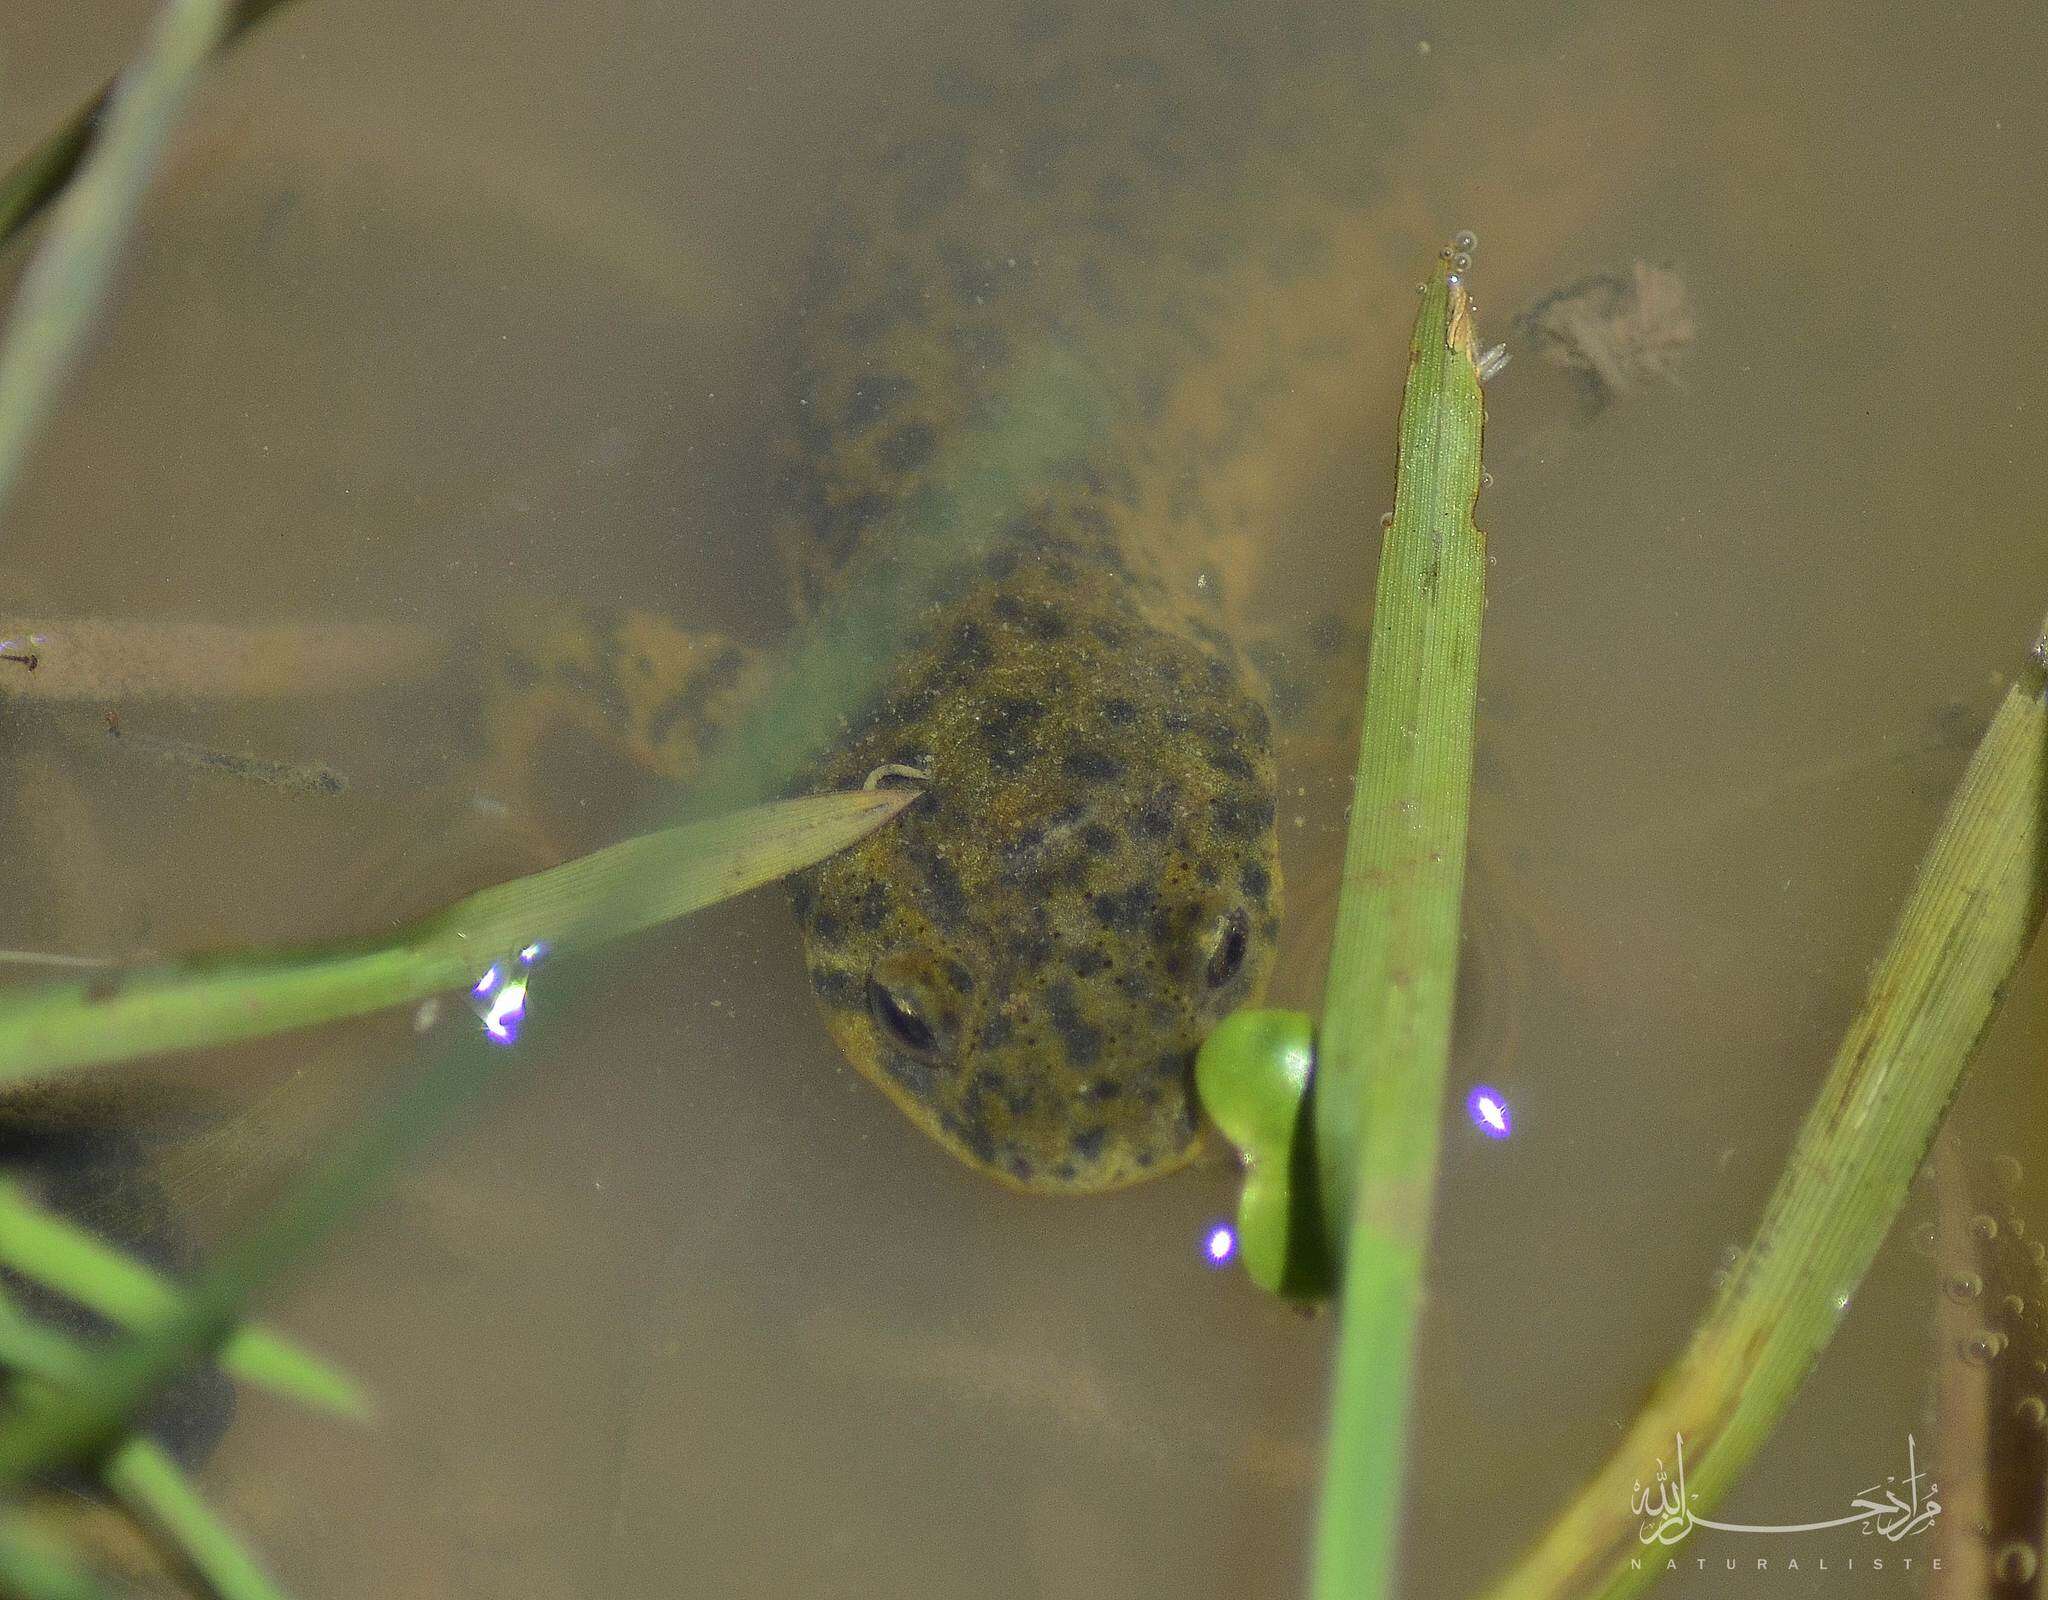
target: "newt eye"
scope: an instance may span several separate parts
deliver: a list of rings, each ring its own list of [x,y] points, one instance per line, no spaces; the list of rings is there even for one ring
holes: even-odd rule
[[[1248,920],[1242,908],[1231,911],[1219,918],[1210,936],[1209,954],[1205,970],[1206,982],[1211,989],[1220,989],[1241,969],[1248,947]]]
[[[913,1057],[928,1061],[936,1059],[940,1052],[940,1042],[936,1028],[918,999],[906,990],[891,987],[871,973],[867,979],[866,996],[870,1016],[891,1043]]]

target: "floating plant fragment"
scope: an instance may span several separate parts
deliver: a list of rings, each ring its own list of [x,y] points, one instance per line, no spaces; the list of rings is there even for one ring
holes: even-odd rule
[[[1197,1091],[1204,1110],[1242,1155],[1245,1171],[1235,1233],[1219,1224],[1205,1234],[1205,1256],[1219,1267],[1238,1254],[1250,1278],[1267,1291],[1303,1300],[1327,1296],[1334,1279],[1315,1186],[1310,1086],[1314,1057],[1314,1022],[1305,1013],[1247,1009],[1225,1018],[1203,1043],[1196,1058]]]

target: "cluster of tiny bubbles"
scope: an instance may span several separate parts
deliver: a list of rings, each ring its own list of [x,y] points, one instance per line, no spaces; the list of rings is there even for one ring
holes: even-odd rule
[[[519,1030],[525,1018],[528,995],[528,973],[547,951],[543,943],[528,943],[513,954],[492,962],[469,990],[469,1003],[483,1024],[487,1039],[496,1044],[509,1046],[517,1042]]]
[[[1486,1137],[1497,1140],[1509,1137],[1512,1131],[1511,1111],[1505,1098],[1498,1090],[1484,1084],[1477,1084],[1469,1091],[1466,1100],[1467,1113],[1474,1126]]]
[[[1219,1221],[1209,1225],[1203,1232],[1201,1250],[1203,1263],[1214,1270],[1228,1265],[1236,1256],[1238,1240],[1235,1230],[1229,1223]]]
[[[2025,1426],[2038,1430],[2048,1427],[2048,1404],[2039,1395],[2025,1395],[2014,1405],[2014,1417]]]
[[[1993,1566],[1994,1578],[2003,1583],[2023,1584],[2031,1581],[2038,1569],[2038,1558],[2032,1545],[2023,1540],[2012,1540],[2001,1547],[1994,1558]]]
[[[1963,1359],[1973,1365],[1987,1365],[2002,1353],[2009,1341],[2002,1331],[1988,1327],[1977,1329],[1959,1342],[1958,1351]]]
[[[1951,1299],[1960,1302],[1974,1301],[1981,1296],[1983,1288],[1982,1280],[1975,1274],[1968,1272],[1958,1272],[1950,1275],[1944,1280],[1943,1289]]]

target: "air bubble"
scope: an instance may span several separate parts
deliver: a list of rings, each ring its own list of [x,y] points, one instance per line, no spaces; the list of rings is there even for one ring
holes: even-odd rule
[[[2030,1263],[2037,1267],[2048,1266],[2048,1243],[2037,1240],[2028,1242],[2026,1249]]]
[[[1455,250],[1469,255],[1476,250],[1478,243],[1476,234],[1470,230],[1461,230],[1453,236],[1452,244]]]
[[[2024,1540],[2013,1540],[2001,1547],[1995,1556],[1993,1564],[1994,1577],[2002,1583],[2023,1584],[2032,1580],[2038,1568],[2038,1559],[2034,1548]]]
[[[2018,1159],[2008,1154],[2002,1154],[1993,1158],[1992,1167],[1997,1180],[2006,1188],[2017,1188],[2024,1175],[2024,1169]]]
[[[1973,1365],[1984,1366],[1996,1359],[2006,1346],[2006,1336],[1996,1329],[1980,1328],[1960,1341],[1958,1349],[1963,1359]]]
[[[1991,1241],[1996,1239],[1999,1230],[1997,1221],[1989,1214],[1980,1213],[1970,1218],[1969,1229],[1973,1236],[1982,1241]]]
[[[1392,527],[1395,519],[1393,510],[1383,511],[1380,520],[1381,529],[1388,529]]]
[[[1944,1281],[1943,1290],[1950,1298],[1959,1302],[1968,1302],[1980,1297],[1983,1289],[1982,1280],[1972,1273],[1961,1272],[1952,1274]]]
[[[1451,257],[1453,271],[1461,274],[1469,271],[1472,264],[1471,256],[1467,253],[1460,251]]]
[[[2048,1426],[2048,1404],[2039,1395],[2026,1395],[2016,1402],[2013,1414],[2017,1421],[2030,1428],[2040,1430]]]
[[[1937,1252],[1938,1238],[1936,1224],[1930,1220],[1915,1227],[1911,1236],[1912,1247],[1918,1254],[1931,1259]]]
[[[2014,1318],[2023,1318],[2026,1311],[2026,1303],[2022,1296],[2015,1294],[2007,1294],[2001,1298],[2001,1308]]]

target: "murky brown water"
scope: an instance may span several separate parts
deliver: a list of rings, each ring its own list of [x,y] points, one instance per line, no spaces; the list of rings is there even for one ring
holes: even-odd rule
[[[1385,363],[1345,416],[1309,418],[1273,448],[1295,511],[1272,557],[1276,593],[1364,599],[1413,284],[1451,227],[1477,229],[1482,326],[1583,273],[1671,262],[1691,289],[1700,336],[1681,376],[1591,415],[1565,379],[1527,354],[1490,393],[1491,547],[1474,916],[1481,1060],[1519,1115],[1505,1145],[1451,1132],[1420,1392],[1408,1593],[1460,1595],[1508,1562],[1607,1447],[1702,1307],[1721,1253],[1751,1227],[1981,716],[2048,603],[2034,383],[2048,344],[2026,283],[2048,240],[2037,195],[2048,26],[2019,4],[1942,17],[1818,4],[1745,17],[1635,8],[1411,10],[1367,22],[1389,51],[1398,182],[1384,205]],[[1230,1203],[1218,1164],[1110,1198],[1060,1204],[995,1190],[926,1142],[835,1057],[813,1015],[784,908],[764,895],[616,951],[595,999],[522,1044],[518,1081],[277,1309],[384,1397],[382,1426],[356,1433],[250,1396],[208,1479],[296,1594],[479,1595],[889,1593],[1111,1596],[1297,1592],[1313,1492],[1328,1332],[1198,1264],[1199,1230]],[[202,97],[148,217],[122,300],[6,527],[12,609],[43,616],[410,622],[458,644],[522,598],[646,605],[767,644],[782,634],[784,585],[761,541],[790,281],[836,169],[948,62],[1003,49],[1005,8],[510,6],[485,15],[309,0],[235,55]],[[432,691],[124,711],[137,728],[334,765],[354,786],[333,799],[222,786],[15,729],[5,873],[10,946],[172,949],[364,928],[510,869],[462,806],[469,705],[453,668]],[[1934,1440],[1935,1272],[1901,1239],[1881,1262],[1808,1390],[1724,1515],[1758,1523],[1815,1520]],[[247,1203],[238,1155],[270,1166],[410,1051],[402,1018],[236,1052],[189,1069],[225,1104],[259,1106],[227,1136],[166,1157],[203,1226]],[[2048,1226],[2041,1079],[2048,973],[2036,958],[2017,985],[1954,1120],[1969,1160],[2019,1159],[2019,1207]],[[144,9],[31,6],[0,29],[0,149],[21,149],[122,56]],[[1348,761],[1306,737],[1287,745],[1282,817],[1296,907],[1277,997],[1311,996]],[[1850,1530],[1775,1543],[1726,1535],[1670,1593],[1914,1592],[1921,1572],[1843,1570],[1874,1543]],[[550,774],[563,810],[613,818],[601,784]],[[1197,48],[1197,26],[1158,4],[1160,53]]]

